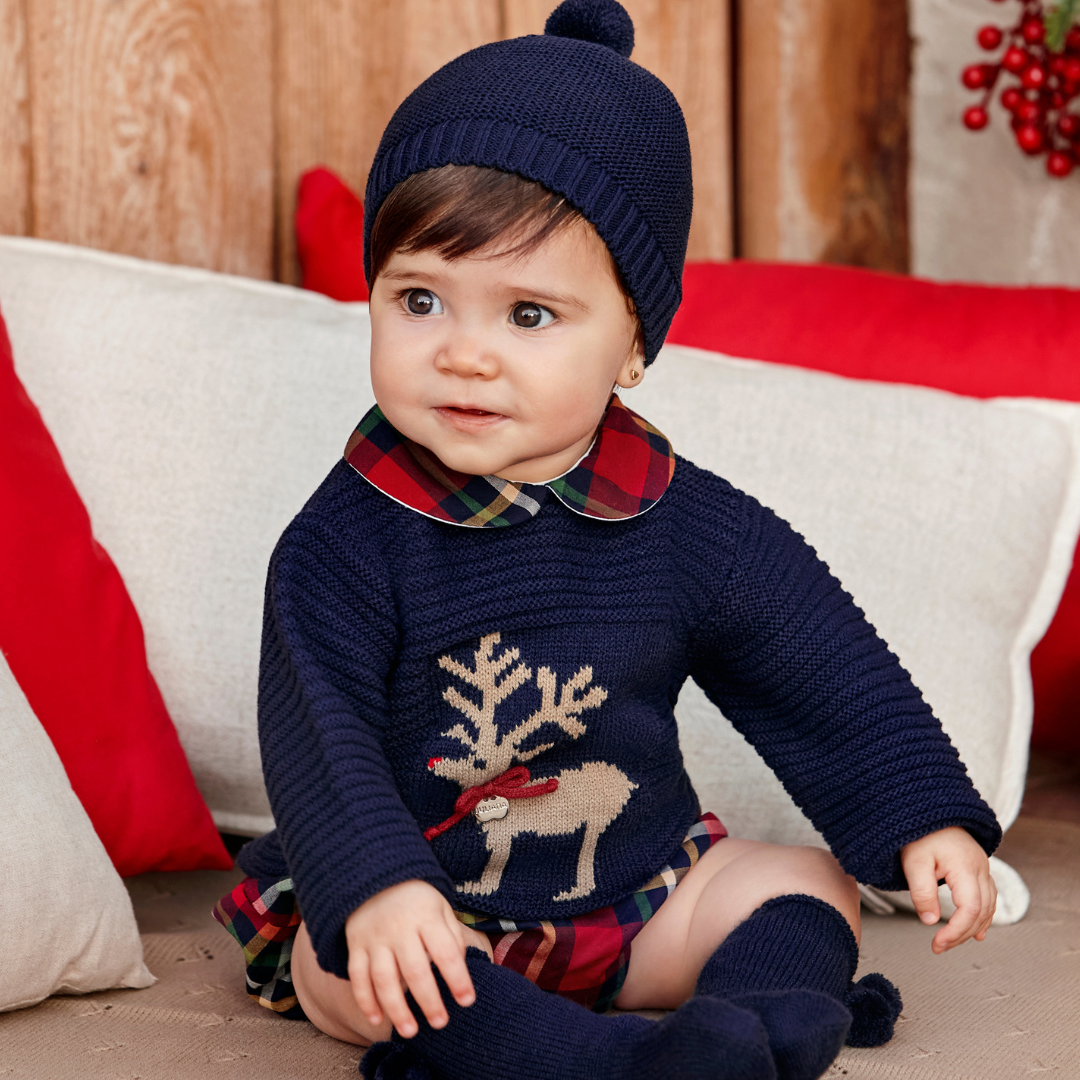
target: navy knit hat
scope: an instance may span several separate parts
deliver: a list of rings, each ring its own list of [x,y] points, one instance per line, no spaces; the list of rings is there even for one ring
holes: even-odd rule
[[[681,299],[681,279],[692,208],[691,160],[684,118],[674,96],[660,80],[628,59],[635,40],[631,18],[616,0],[566,0],[549,16],[544,34],[499,41],[469,51],[438,70],[403,101],[385,130],[365,188],[364,268],[370,279],[370,232],[378,210],[391,189],[412,174],[450,164],[486,166],[521,175],[561,195],[594,225],[620,269],[643,326],[646,363],[651,362],[662,344]]]

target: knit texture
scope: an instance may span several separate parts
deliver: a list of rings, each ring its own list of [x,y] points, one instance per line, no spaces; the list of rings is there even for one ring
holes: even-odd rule
[[[841,912],[821,899],[803,894],[789,894],[768,900],[732,931],[701,970],[697,985],[697,993],[718,995],[751,1009],[759,1001],[782,1078],[786,1075],[793,1079],[816,1076],[818,1046],[801,1036],[795,1040],[797,1051],[790,1049],[791,1032],[815,1027],[811,1019],[791,1013],[790,1005],[779,1011],[771,997],[771,992],[804,989],[821,992],[845,1007],[848,1017],[840,1036],[853,1046],[877,1046],[889,1041],[903,1004],[893,983],[875,972],[852,984],[859,956],[855,935]]]
[[[776,1073],[764,1029],[755,1014],[717,999],[695,999],[658,1023],[632,1015],[614,1017],[598,1016],[563,998],[545,993],[519,974],[491,964],[481,951],[470,947],[465,958],[476,993],[476,1003],[466,1008],[456,1005],[440,976],[437,980],[450,1020],[442,1030],[431,1029],[412,999],[408,999],[420,1030],[412,1040],[395,1039],[371,1048],[360,1065],[366,1080],[575,1080],[648,1080],[673,1075],[688,1080],[775,1080]]]
[[[634,39],[630,18],[615,0],[567,0],[550,16],[547,33],[494,42],[467,52],[434,73],[402,102],[385,130],[368,177],[365,200],[364,241],[365,272],[370,283],[370,234],[377,212],[392,188],[412,174],[450,164],[486,166],[521,175],[565,197],[596,229],[619,267],[643,325],[646,363],[658,353],[681,298],[681,279],[692,210],[691,160],[685,121],[673,95],[659,79],[627,58]]]
[[[726,998],[728,1003],[751,1012],[757,1016],[765,1029],[779,1080],[815,1080],[824,1075],[841,1050],[852,1021],[851,1013],[840,1001],[825,993],[804,990],[750,992]]]
[[[672,706],[690,675],[755,746],[826,839],[847,873],[886,890],[905,887],[898,853],[905,843],[949,825],[965,826],[989,853],[1001,838],[995,816],[974,790],[953,746],[899,664],[811,548],[783,520],[721,479],[678,457],[669,490],[648,513],[617,522],[582,517],[552,498],[525,523],[502,529],[466,529],[432,520],[390,500],[341,461],[286,531],[271,558],[266,594],[259,699],[260,742],[268,794],[278,829],[243,849],[239,862],[251,877],[291,877],[321,965],[346,976],[345,920],[367,897],[413,877],[431,882],[453,904],[512,919],[582,914],[611,904],[647,882],[680,843],[700,810],[681,758]],[[555,793],[516,801],[503,819],[482,823],[471,815],[428,844],[422,832],[448,818],[461,791],[522,764],[535,782],[557,777]]]
[[[836,998],[843,997],[855,973],[858,962],[858,948],[854,934],[843,915],[833,906],[817,898],[802,894],[789,894],[768,900],[732,931],[704,966],[698,980],[697,992],[728,997],[748,991],[797,989],[815,989]]]

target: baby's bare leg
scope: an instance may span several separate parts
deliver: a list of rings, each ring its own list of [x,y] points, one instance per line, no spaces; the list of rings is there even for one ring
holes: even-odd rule
[[[726,838],[714,845],[682,880],[674,892],[634,940],[627,977],[616,1004],[623,1009],[656,1008],[675,1009],[691,997],[703,965],[734,928],[770,898],[788,894],[806,894],[823,900],[843,913],[858,940],[860,934],[859,896],[855,880],[846,875],[830,852],[811,847],[790,847]]]
[[[392,1024],[386,1019],[378,1026],[372,1025],[355,1001],[349,981],[323,970],[319,965],[305,924],[301,922],[294,943],[291,960],[291,968],[294,988],[300,1004],[310,1021],[322,1032],[342,1041],[365,1047],[390,1038]],[[469,927],[463,927],[467,945],[482,949],[490,958],[493,952],[488,938]]]

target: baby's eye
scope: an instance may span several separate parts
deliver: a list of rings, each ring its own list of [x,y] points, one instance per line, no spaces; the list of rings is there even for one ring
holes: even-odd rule
[[[552,312],[537,304],[529,302],[523,302],[515,305],[510,314],[510,321],[516,326],[523,328],[541,328],[551,324],[555,318]]]
[[[415,315],[441,314],[443,310],[441,303],[437,296],[429,290],[423,289],[412,289],[407,292],[404,298],[407,310]]]

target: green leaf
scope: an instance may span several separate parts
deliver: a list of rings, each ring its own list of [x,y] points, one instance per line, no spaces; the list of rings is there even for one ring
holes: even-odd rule
[[[1064,48],[1065,36],[1074,22],[1080,22],[1080,0],[1061,0],[1048,11],[1044,19],[1046,30],[1046,43],[1050,51],[1059,52]]]

